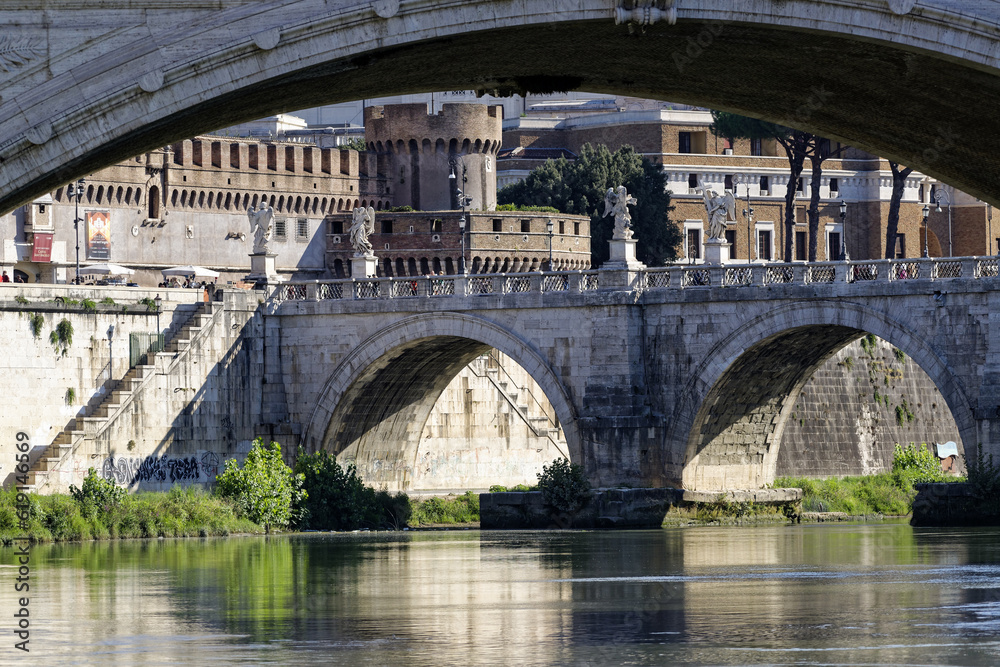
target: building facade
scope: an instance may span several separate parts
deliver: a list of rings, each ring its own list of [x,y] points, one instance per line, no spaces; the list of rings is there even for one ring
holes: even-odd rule
[[[585,144],[604,144],[613,151],[626,144],[664,169],[675,209],[671,217],[683,231],[683,243],[678,254],[686,262],[703,262],[707,223],[701,185],[720,194],[727,189],[738,198],[735,219],[730,219],[727,237],[731,244],[732,261],[781,261],[785,240],[785,197],[789,182],[788,161],[782,148],[774,141],[737,140],[732,143],[711,133],[712,116],[708,110],[648,109],[574,115],[571,108],[555,118],[550,104],[545,109],[505,121],[498,176],[500,187],[519,180],[549,157],[576,155]],[[834,142],[829,149],[836,156],[824,160],[820,185],[820,221],[816,260],[839,260],[845,249],[851,259],[877,259],[885,256],[887,216],[894,182],[888,161]],[[995,254],[1000,246],[1000,229],[993,233],[991,206],[915,171],[906,178],[893,252],[896,257],[922,257],[926,246],[929,256],[961,256]],[[796,188],[792,254],[793,262],[808,258],[808,212],[812,179],[808,160]],[[929,211],[924,225],[924,205]],[[841,202],[847,205],[841,217]]]

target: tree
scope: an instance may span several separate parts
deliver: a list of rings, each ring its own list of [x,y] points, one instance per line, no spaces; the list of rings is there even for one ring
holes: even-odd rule
[[[562,158],[547,161],[528,175],[526,179],[503,188],[498,194],[498,203],[525,206],[551,206],[564,213],[590,216],[592,265],[596,266],[608,259],[609,251],[607,242],[612,236],[613,220],[602,217],[607,189],[623,184],[638,202],[632,209],[633,230],[637,243],[637,258],[651,266],[659,266],[677,258],[677,245],[681,240],[680,230],[669,220],[670,194],[666,189],[666,177],[659,167],[636,153],[632,146],[623,146],[613,154],[604,144],[594,147],[586,143],[575,162]]]
[[[888,161],[893,175],[893,186],[887,219],[886,232],[885,259],[893,259],[895,252],[896,238],[898,230],[899,212],[901,200],[905,186],[906,179],[912,171],[911,167],[900,169],[899,163]]]
[[[231,498],[248,519],[265,527],[265,531],[270,532],[271,527],[284,527],[294,519],[293,508],[299,505],[305,494],[302,490],[303,475],[295,475],[282,459],[280,445],[273,441],[267,447],[259,436],[254,442],[241,470],[234,459],[227,460],[223,474],[218,476],[216,493],[222,497]]]
[[[822,162],[833,154],[823,148],[828,143],[816,135],[780,125],[727,112],[713,111],[712,134],[730,139],[740,138],[753,139],[774,139],[784,148],[789,164],[789,184],[786,189],[785,206],[784,262],[792,261],[792,245],[795,220],[794,200],[805,159],[810,159],[812,168],[811,197],[809,211],[809,261],[816,261],[819,221],[819,205]]]

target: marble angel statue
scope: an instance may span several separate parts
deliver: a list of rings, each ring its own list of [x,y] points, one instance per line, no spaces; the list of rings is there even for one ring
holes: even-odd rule
[[[266,197],[262,196],[261,201],[257,206],[249,208],[247,212],[251,232],[254,236],[253,251],[254,254],[266,253],[268,249],[267,245],[272,235],[273,229],[274,210],[266,203]]]
[[[625,186],[619,186],[615,188],[608,188],[605,198],[605,208],[602,218],[613,214],[615,223],[612,239],[621,240],[632,239],[631,216],[628,210],[628,204],[635,205],[638,201],[627,193]]]
[[[374,232],[375,211],[373,207],[358,207],[353,210],[353,214],[352,223],[349,231],[351,243],[355,251],[354,257],[374,257],[373,247],[367,237]]]
[[[727,220],[731,218],[735,219],[735,197],[731,191],[726,191],[721,195],[717,195],[714,190],[707,189],[701,184],[698,189],[702,191],[708,216],[709,230],[709,238],[724,240]]]

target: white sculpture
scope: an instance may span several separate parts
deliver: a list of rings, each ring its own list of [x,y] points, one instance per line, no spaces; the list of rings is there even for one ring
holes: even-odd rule
[[[368,235],[374,233],[375,211],[373,207],[358,207],[353,210],[353,217],[351,226],[349,231],[352,245],[355,251],[354,257],[374,257],[373,247],[368,240]]]
[[[602,217],[606,217],[613,213],[615,222],[614,230],[612,238],[616,240],[627,240],[632,238],[631,221],[631,216],[628,210],[628,204],[634,205],[638,202],[627,193],[625,186],[619,186],[615,188],[608,188],[605,198],[605,209]]]
[[[724,240],[727,221],[730,217],[735,219],[735,198],[732,192],[727,191],[722,195],[717,195],[714,190],[707,189],[702,185],[697,189],[702,191],[708,216],[709,228],[709,239],[715,239]]]
[[[261,201],[256,207],[252,207],[247,211],[251,232],[254,236],[253,254],[266,254],[268,250],[267,244],[272,235],[273,229],[274,210],[266,203],[266,198],[262,197]]]

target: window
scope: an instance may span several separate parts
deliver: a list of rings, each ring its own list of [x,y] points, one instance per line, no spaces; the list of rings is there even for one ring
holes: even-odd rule
[[[797,180],[796,185],[796,191],[800,193],[804,193],[804,189],[805,187],[803,178],[799,177]]]
[[[344,224],[343,220],[332,220],[331,223],[331,234],[341,235],[343,234]]]
[[[807,232],[803,231],[795,231],[795,259],[798,261],[806,261],[807,257]]]
[[[502,232],[502,219],[492,219],[492,226],[493,232],[497,233]]]
[[[736,232],[735,230],[725,230],[725,237],[726,241],[730,246],[730,259],[737,259]]]
[[[758,230],[758,251],[757,253],[758,259],[769,261],[772,259],[772,230]]]
[[[382,219],[381,222],[381,234],[393,234],[393,221],[390,219]]]
[[[574,222],[574,235],[579,236],[580,234],[580,223],[578,222]]]
[[[561,236],[562,235],[566,232],[564,230],[565,226],[565,222],[561,220],[558,223],[558,232]]]
[[[829,182],[829,188],[831,196],[835,196],[839,191],[839,182],[837,178],[831,178]]]
[[[895,250],[895,256],[897,259],[906,257],[905,242],[905,234],[901,233],[897,233],[896,237]]]
[[[688,182],[689,192],[693,192],[698,186],[698,175],[695,173],[690,173],[688,177]]]
[[[761,139],[757,138],[758,139],[750,139],[750,154],[753,156],[759,156],[763,155],[762,148],[762,143]]]
[[[520,220],[520,228],[522,233],[531,233],[531,220]]]
[[[678,153],[691,153],[691,132],[679,132],[678,139]]]
[[[435,219],[431,221],[430,230],[433,233],[441,233],[442,231],[443,222],[442,219]]]
[[[701,259],[700,247],[701,249],[701,229],[695,228],[688,228],[686,231],[686,246],[685,253],[687,258],[691,260]]]
[[[274,235],[276,239],[284,240],[287,236],[286,225],[286,219],[282,218],[274,218]]]
[[[760,191],[761,195],[769,194],[770,190],[769,183],[769,176],[760,176]]]
[[[309,221],[305,218],[297,218],[296,237],[300,241],[309,239]]]
[[[829,232],[827,236],[828,243],[827,254],[829,261],[842,261],[842,241],[840,231]]]
[[[733,176],[727,174],[724,178],[724,189],[732,191],[733,189]]]

